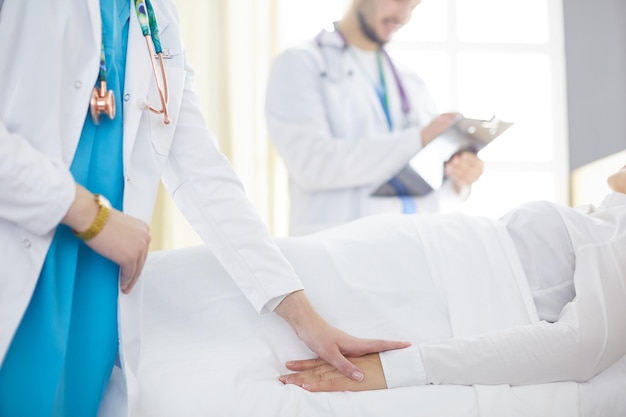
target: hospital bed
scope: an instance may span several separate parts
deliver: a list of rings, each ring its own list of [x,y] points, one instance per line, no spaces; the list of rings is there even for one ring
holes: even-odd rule
[[[437,417],[503,417],[560,416],[613,417],[626,416],[626,357],[586,383],[564,382],[525,386],[423,386],[364,392],[314,393],[277,381],[286,361],[315,356],[294,336],[288,325],[275,314],[257,315],[211,253],[204,246],[152,254],[145,268],[141,358],[139,370],[140,396],[139,416],[328,417],[422,416]],[[538,321],[537,314],[514,247],[496,221],[462,216],[382,216],[362,220],[307,237],[278,239],[279,246],[299,274],[314,306],[331,323],[358,337],[421,341],[482,333]]]

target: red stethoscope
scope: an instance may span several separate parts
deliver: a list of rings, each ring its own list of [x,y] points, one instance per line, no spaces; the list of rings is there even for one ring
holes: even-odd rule
[[[168,114],[169,91],[164,63],[157,22],[150,0],[134,0],[136,12],[148,49],[161,103],[160,109],[147,104],[145,108],[155,113],[163,115],[163,123],[168,125],[171,121]],[[116,110],[114,92],[107,89],[106,82],[106,64],[104,48],[104,43],[102,43],[100,61],[100,66],[97,83],[93,90],[90,102],[90,110],[92,118],[95,124],[99,124],[101,114],[105,114],[111,119],[115,118]],[[155,56],[159,59],[160,69],[160,77],[157,68]]]

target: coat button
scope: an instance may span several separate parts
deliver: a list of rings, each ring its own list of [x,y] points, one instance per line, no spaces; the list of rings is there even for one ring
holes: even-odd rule
[[[74,86],[76,89],[80,89],[82,86],[82,82],[80,80],[76,80],[74,84]]]
[[[31,247],[31,243],[30,240],[26,239],[24,239],[23,242],[24,247],[28,249],[29,248]]]
[[[124,101],[127,102],[128,102],[130,98],[130,94],[126,93],[123,97]]]

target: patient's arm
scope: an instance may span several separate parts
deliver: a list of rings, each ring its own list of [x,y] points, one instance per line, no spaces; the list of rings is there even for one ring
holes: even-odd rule
[[[623,330],[626,323],[626,293],[624,283],[626,279],[626,260],[623,256],[626,245],[626,234],[622,237],[606,243],[581,248],[577,253],[575,278],[576,299],[565,307],[556,323],[541,322],[535,325],[527,325],[480,337],[451,339],[419,346],[424,366],[427,383],[442,384],[502,384],[521,385],[562,381],[586,381],[605,369],[626,353],[626,335]]]
[[[327,391],[359,391],[385,389],[387,387],[380,359],[378,353],[365,355],[361,357],[349,358],[350,361],[363,370],[365,377],[360,383],[344,376],[334,367],[321,359],[313,359],[287,362],[287,368],[298,373],[283,375],[279,378],[283,383],[298,385],[307,390],[312,392]]]

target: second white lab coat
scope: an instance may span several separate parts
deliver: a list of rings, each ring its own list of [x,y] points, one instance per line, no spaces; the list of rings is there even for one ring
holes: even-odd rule
[[[61,0],[50,2],[5,0],[0,11],[0,50],[5,51],[0,63],[0,268],[0,363],[4,357],[31,297],[56,227],[66,213],[75,196],[75,184],[69,170],[80,136],[98,71],[101,40],[99,0]],[[165,62],[170,90],[169,108],[172,124],[164,125],[161,116],[144,110],[145,101],[155,104],[159,101],[146,46],[133,7],[130,21],[123,112],[118,111],[118,117],[124,117],[123,156],[125,183],[123,212],[149,223],[161,177],[179,207],[258,311],[262,311],[268,301],[301,288],[298,278],[271,239],[264,225],[245,196],[239,181],[226,159],[219,151],[215,139],[206,126],[192,85],[193,73],[187,62],[181,39],[179,16],[170,0],[153,0],[163,47],[172,57]],[[128,413],[132,415],[138,392],[136,380],[140,342],[139,330],[142,292],[141,279],[131,295],[119,295],[120,358],[128,394]]]
[[[376,198],[371,196],[378,187],[394,177],[422,148],[421,131],[438,113],[434,102],[424,82],[415,74],[395,64],[410,104],[410,113],[406,116],[402,110],[395,78],[388,63],[384,63],[394,131],[390,132],[381,104],[369,78],[347,50],[341,37],[336,31],[322,31],[316,39],[299,47],[291,48],[280,55],[273,64],[267,90],[266,114],[269,133],[289,172],[291,205],[291,235],[306,234],[372,214],[387,212],[402,212],[402,204],[398,198]],[[414,199],[419,212],[435,212],[463,201],[446,181],[443,187],[426,196]]]

